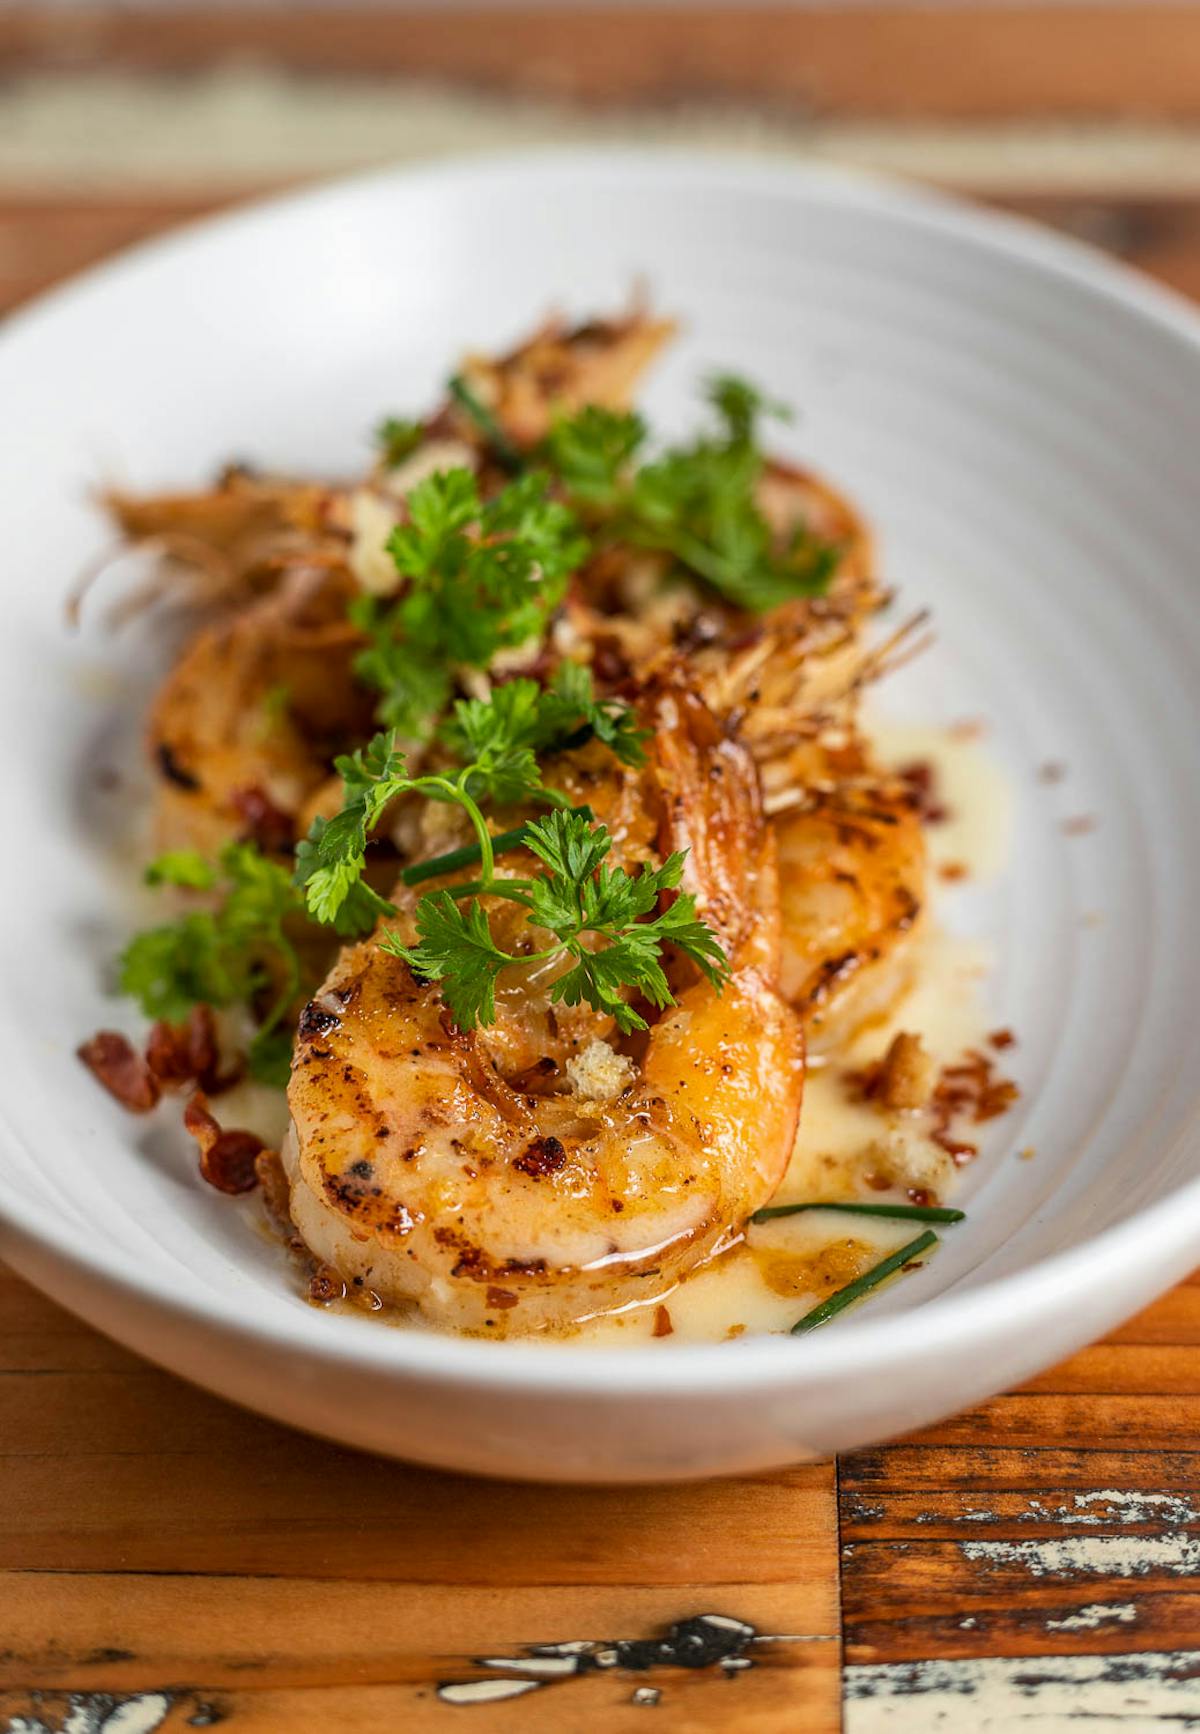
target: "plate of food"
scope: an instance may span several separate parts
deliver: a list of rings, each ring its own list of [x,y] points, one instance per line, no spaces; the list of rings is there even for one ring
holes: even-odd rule
[[[16,316],[0,339],[0,416],[7,430],[5,699],[11,755],[0,1163],[0,1250],[21,1272],[135,1350],[240,1403],[351,1444],[457,1469],[549,1479],[665,1479],[765,1469],[904,1432],[1021,1380],[1110,1327],[1187,1271],[1200,1252],[1199,937],[1188,881],[1199,838],[1200,617],[1194,604],[1200,323],[1187,306],[1083,248],[926,192],[855,175],[651,153],[584,152],[375,174],[238,211],[122,256]]]

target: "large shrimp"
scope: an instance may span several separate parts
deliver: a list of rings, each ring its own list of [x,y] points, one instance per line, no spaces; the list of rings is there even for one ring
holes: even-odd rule
[[[360,740],[371,724],[371,701],[353,679],[352,661],[358,638],[344,616],[349,581],[338,565],[296,563],[278,590],[198,631],[160,690],[149,717],[149,753],[159,776],[154,829],[159,848],[193,847],[210,854],[235,835],[251,836],[268,848],[287,850],[302,827],[302,808],[327,777],[333,755]]]
[[[571,414],[590,404],[618,410],[628,408],[641,376],[676,329],[675,321],[653,318],[636,302],[628,313],[613,318],[593,319],[573,326],[552,317],[508,355],[495,359],[473,354],[464,361],[462,375],[470,387],[517,446],[531,447],[547,433],[555,414]],[[479,429],[461,407],[452,403],[442,411],[433,429],[478,441]]]
[[[864,753],[855,773],[811,784],[797,807],[776,817],[773,828],[778,848],[782,934],[781,988],[802,1015],[811,1049],[824,1053],[850,1041],[864,1025],[887,1014],[912,981],[924,902],[927,866],[922,821],[908,786],[874,770]]]
[[[452,1028],[435,989],[370,940],[346,951],[302,1017],[289,1097],[294,1126],[284,1152],[294,1223],[311,1251],[341,1275],[394,1303],[414,1303],[431,1321],[454,1329],[500,1335],[569,1329],[590,1316],[659,1298],[696,1266],[735,1239],[748,1215],[771,1195],[786,1168],[799,1116],[804,1042],[798,1019],[777,990],[778,921],[772,841],[762,821],[753,762],[689,691],[667,687],[648,705],[653,758],[638,780],[642,802],[658,828],[657,849],[689,848],[685,884],[728,951],[733,974],[721,992],[696,979],[676,982],[677,1002],[641,1037],[612,1045],[609,1020],[588,1012],[563,1029],[539,982],[505,995],[498,1031],[463,1034]],[[528,1015],[546,1041],[545,1066],[536,1083],[514,1074],[503,1025]],[[616,853],[631,862],[645,846],[640,834]],[[588,795],[598,810],[606,805],[597,778]],[[403,911],[397,926],[411,934],[411,916]]]

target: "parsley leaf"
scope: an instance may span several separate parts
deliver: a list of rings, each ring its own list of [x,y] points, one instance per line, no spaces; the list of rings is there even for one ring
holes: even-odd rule
[[[737,375],[720,373],[710,377],[705,383],[705,395],[725,425],[729,443],[756,444],[759,418],[764,414],[783,421],[794,420],[790,407],[777,400],[770,400],[752,383]]]
[[[399,599],[356,598],[350,616],[370,640],[355,662],[358,675],[381,692],[380,720],[412,737],[428,734],[431,716],[446,704],[454,666],[486,668],[497,651],[519,645],[540,632],[564,595],[568,575],[583,559],[587,546],[569,509],[548,496],[546,475],[532,472],[517,479],[486,503],[481,500],[475,476],[461,468],[428,477],[407,495],[408,522],[395,530],[387,543],[400,575],[409,581]]]
[[[202,890],[210,890],[216,885],[218,877],[217,869],[196,850],[184,850],[166,851],[147,866],[144,873],[144,883],[153,886],[169,885]]]
[[[343,779],[343,806],[333,819],[317,816],[307,837],[297,845],[293,884],[303,891],[309,916],[348,937],[369,931],[380,915],[393,907],[362,880],[368,837],[391,800],[414,787],[404,755],[396,749],[394,731],[377,734],[367,747],[335,759],[335,768]]]
[[[583,505],[604,506],[615,503],[623,473],[646,438],[647,426],[637,413],[616,411],[590,404],[573,416],[556,418],[541,447],[546,461],[561,479],[573,499]]]
[[[639,728],[633,708],[617,698],[596,699],[591,673],[585,664],[563,661],[547,688],[523,677],[496,687],[487,700],[463,700],[455,704],[453,718],[443,726],[442,737],[458,759],[471,766],[469,789],[476,799],[489,798],[500,805],[511,805],[541,789],[542,783],[536,755],[549,755],[582,745],[594,735],[625,763],[635,765],[643,763],[645,731]]]
[[[387,932],[380,941],[381,948],[404,959],[418,975],[442,982],[442,994],[460,1029],[467,1030],[479,1023],[489,1024],[495,1021],[495,981],[501,970],[519,960],[494,944],[485,912],[474,898],[463,908],[446,890],[425,895],[416,906],[417,947],[405,948],[394,932]]]
[[[784,540],[775,534],[758,505],[757,492],[765,464],[756,439],[761,416],[788,413],[739,376],[723,374],[708,380],[705,393],[721,424],[719,430],[646,462],[627,478],[623,473],[641,445],[644,432],[637,420],[590,408],[553,428],[543,448],[571,499],[599,514],[602,531],[609,539],[668,554],[678,567],[707,583],[734,606],[761,613],[796,597],[822,594],[828,587],[841,556],[838,548],[799,526]]]
[[[574,965],[553,984],[552,997],[572,1005],[582,1001],[613,1016],[622,1032],[645,1028],[645,1020],[627,1003],[620,989],[633,988],[659,1008],[674,1002],[661,962],[662,948],[669,943],[689,957],[718,989],[729,975],[724,951],[710,929],[696,916],[693,896],[680,894],[662,913],[648,920],[664,892],[678,887],[685,857],[676,852],[657,870],[644,864],[637,876],[605,865],[612,841],[603,826],[593,826],[576,814],[557,811],[527,826],[528,846],[551,870],[529,886],[530,921],[554,934]],[[598,949],[585,944],[586,934],[606,942]]]
[[[121,955],[119,980],[121,991],[137,999],[146,1016],[177,1023],[198,1003],[220,1008],[240,1004],[254,1006],[264,993],[273,992],[271,1004],[247,1050],[251,1071],[266,1081],[278,1081],[284,1042],[290,1057],[291,1038],[282,1021],[301,989],[301,963],[285,924],[303,907],[284,867],[266,857],[251,843],[230,843],[222,851],[216,868],[191,851],[174,851],[158,858],[146,871],[147,883],[210,890],[221,887],[220,901],[211,909],[185,912],[179,919],[136,935]]]
[[[424,442],[425,434],[421,423],[410,419],[390,417],[382,421],[376,429],[375,439],[380,451],[380,458],[386,468],[396,468]]]

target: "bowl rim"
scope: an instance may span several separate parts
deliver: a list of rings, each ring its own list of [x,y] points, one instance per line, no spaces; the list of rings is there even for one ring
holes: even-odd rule
[[[1189,1255],[1200,1255],[1200,1183],[1199,1177],[1079,1244],[960,1294],[957,1285],[896,1315],[852,1314],[833,1335],[818,1333],[797,1343],[774,1334],[739,1338],[736,1356],[725,1343],[587,1347],[560,1341],[490,1341],[425,1330],[383,1329],[305,1307],[276,1307],[268,1318],[248,1316],[243,1303],[193,1279],[189,1293],[164,1273],[131,1267],[116,1248],[76,1232],[38,1200],[13,1192],[0,1193],[0,1221],[82,1272],[182,1323],[220,1328],[270,1347],[369,1372],[416,1376],[432,1383],[571,1397],[696,1395],[751,1387],[770,1389],[862,1377],[902,1361],[919,1344],[922,1355],[944,1356],[985,1338],[1002,1318],[1006,1336],[1029,1331],[1051,1310],[1059,1315],[1110,1284],[1112,1271],[1155,1263],[1144,1294],[1167,1287]],[[1023,217],[978,207],[953,194],[877,172],[820,163],[784,163],[678,147],[583,146],[464,154],[426,164],[393,166],[324,179],[281,194],[245,200],[121,251],[24,304],[0,329],[0,365],[28,337],[128,274],[279,214],[312,210],[385,187],[452,192],[473,182],[591,177],[760,193],[805,204],[815,199],[903,219],[920,230],[967,241],[1001,259],[1020,260],[1150,325],[1200,356],[1200,314],[1184,297],[1080,241],[1058,235]],[[34,1154],[12,1121],[0,1094],[0,1137],[29,1161]],[[1200,1132],[1200,1088],[1195,1108],[1172,1147],[1192,1143]]]

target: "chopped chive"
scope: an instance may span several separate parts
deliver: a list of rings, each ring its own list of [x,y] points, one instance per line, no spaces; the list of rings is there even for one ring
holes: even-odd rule
[[[479,862],[482,856],[478,841],[459,846],[438,856],[411,865],[403,870],[400,876],[405,885],[412,886]],[[493,855],[499,855],[522,847],[526,840],[526,828],[524,824],[513,829],[496,835],[492,839]],[[590,822],[594,817],[590,807],[583,806],[572,809]]]
[[[523,469],[524,461],[521,453],[495,417],[459,374],[449,380],[448,388],[451,395],[475,424],[506,471],[516,473]]]
[[[859,1202],[808,1201],[796,1203],[765,1207],[755,1212],[749,1220],[756,1224],[813,1210],[824,1210],[876,1218],[946,1224],[958,1223],[965,1220],[965,1211],[947,1207]]]
[[[870,1292],[916,1257],[938,1244],[938,1238],[930,1229],[926,1231],[884,1259],[878,1264],[829,1297],[801,1318],[791,1329],[791,1334],[804,1334],[824,1324]]]

